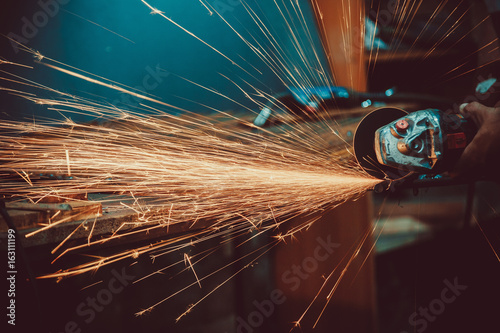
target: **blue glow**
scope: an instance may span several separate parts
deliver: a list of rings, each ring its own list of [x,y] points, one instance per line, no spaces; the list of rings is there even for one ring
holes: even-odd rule
[[[301,87],[302,88],[289,87],[290,91],[296,100],[300,103],[304,105],[317,106],[317,103],[313,102],[314,99],[325,100],[336,98],[349,98],[349,93],[347,89],[343,87],[327,86],[320,86],[316,87],[305,88]]]
[[[220,110],[260,109],[264,98],[250,98],[244,91],[262,91],[265,96],[288,91],[286,86],[297,82],[281,73],[281,79],[251,48],[257,48],[260,54],[273,51],[273,39],[279,40],[279,49],[284,50],[284,65],[297,70],[299,80],[314,86],[324,84],[326,78],[312,73],[309,67],[328,68],[326,57],[320,53],[319,60],[306,64],[303,59],[317,59],[316,51],[322,48],[311,5],[308,0],[300,0],[294,4],[283,2],[278,10],[274,1],[248,0],[244,2],[236,1],[211,1],[210,3],[235,30],[253,44],[250,48],[217,14],[210,15],[209,11],[198,1],[168,1],[150,0],[151,5],[164,12],[166,16],[226,56],[230,61],[196,38],[159,15],[152,15],[147,7],[139,1],[101,0],[63,1],[53,16],[29,38],[27,45],[48,57],[77,68],[157,97],[165,102],[193,112],[202,113],[212,112],[214,108]],[[71,94],[103,100],[124,109],[139,108],[143,100],[45,68],[38,68],[28,74],[35,81]],[[20,18],[28,13],[41,11],[36,2],[32,2],[32,8],[28,8],[30,2],[19,6],[19,13],[12,13],[12,26],[9,31],[22,35],[23,22]],[[282,12],[294,12],[299,7],[309,29],[297,29],[292,39],[288,26],[303,26],[296,15],[289,19],[286,25],[281,18]],[[32,112],[40,116],[59,117],[54,112],[34,106],[24,115],[7,110],[14,117],[31,117]],[[245,6],[253,9],[272,34],[272,38],[264,36]],[[89,121],[82,115],[74,114],[70,117],[75,121]],[[15,51],[10,47],[1,55],[9,59],[18,59],[7,53]],[[296,46],[297,42],[308,46],[298,53]],[[319,94],[326,99],[324,93],[331,95],[329,90],[320,90]],[[180,111],[164,110],[175,114]]]

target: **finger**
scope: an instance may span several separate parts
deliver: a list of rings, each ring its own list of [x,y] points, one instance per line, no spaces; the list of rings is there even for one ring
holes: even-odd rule
[[[465,149],[455,167],[452,173],[465,176],[477,167],[477,145],[473,140]]]
[[[488,109],[491,109],[490,108],[477,102],[473,102],[469,103],[465,103],[461,105],[460,105],[459,109],[461,113],[465,118],[470,119],[479,127],[483,124],[485,116],[488,114]]]
[[[454,169],[454,173],[457,173],[463,175],[468,175],[469,173],[473,173],[481,168],[484,164],[486,158],[488,154],[488,135],[484,130],[480,130],[476,135],[472,141],[468,144],[461,156]]]
[[[469,103],[464,103],[460,105],[459,108],[460,113],[463,114],[466,112],[465,109]]]

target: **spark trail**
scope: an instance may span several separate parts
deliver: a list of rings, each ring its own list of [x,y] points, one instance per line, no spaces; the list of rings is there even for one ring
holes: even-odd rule
[[[103,126],[69,123],[62,124],[5,122],[0,126],[2,151],[0,173],[7,174],[14,172],[25,175],[26,182],[5,182],[1,192],[26,196],[36,201],[48,195],[62,198],[77,194],[102,193],[123,193],[150,199],[140,207],[143,212],[169,207],[167,216],[161,217],[165,225],[211,218],[219,224],[234,220],[262,222],[271,218],[271,208],[276,219],[294,213],[312,211],[330,202],[341,202],[360,194],[375,184],[376,180],[370,179],[326,151],[322,152],[305,148],[303,143],[292,140],[280,142],[255,134],[225,129],[189,116],[179,118],[163,113],[151,117],[101,108],[94,112],[122,118]],[[40,174],[71,174],[72,178],[62,182],[54,181],[39,185],[30,181],[30,175]],[[56,100],[38,101],[56,108],[83,108],[83,104]],[[144,221],[145,225],[159,223],[155,221]]]
[[[126,195],[134,198],[134,202],[121,204],[135,211],[137,216],[135,222],[125,222],[108,238],[92,239],[92,231],[100,219],[95,220],[88,234],[88,242],[81,245],[64,248],[64,244],[73,233],[53,250],[58,258],[72,251],[108,241],[154,230],[163,230],[167,236],[175,225],[189,224],[194,231],[187,236],[176,236],[161,242],[108,256],[46,276],[53,278],[60,278],[93,271],[105,265],[144,254],[154,257],[187,248],[217,236],[227,235],[230,239],[254,229],[259,234],[271,232],[277,235],[275,244],[309,226],[314,220],[291,230],[282,226],[295,216],[311,214],[319,210],[335,206],[360,195],[380,181],[368,177],[347,160],[340,158],[343,147],[338,151],[313,149],[310,143],[284,137],[278,142],[275,137],[221,127],[198,115],[177,117],[159,111],[153,116],[135,114],[110,107],[89,105],[67,97],[63,100],[36,100],[62,112],[83,110],[114,119],[101,126],[63,122],[37,122],[33,123],[5,122],[0,125],[1,159],[0,173],[4,178],[1,193],[38,202],[48,196],[65,199],[78,194],[104,193]],[[72,176],[68,179],[36,181],[31,178],[41,173]],[[64,217],[27,235],[32,236],[67,222]],[[199,286],[205,277],[196,276],[194,262],[188,256],[190,265]],[[22,175],[23,181],[9,180],[13,174]],[[74,232],[82,226],[75,225]],[[209,221],[197,228],[202,221]]]

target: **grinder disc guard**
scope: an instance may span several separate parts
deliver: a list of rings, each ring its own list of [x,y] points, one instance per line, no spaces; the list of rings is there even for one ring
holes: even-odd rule
[[[389,108],[376,109],[364,117],[358,125],[354,138],[354,151],[358,164],[370,175],[380,179],[397,179],[405,177],[412,172],[392,167],[382,164],[378,161],[374,147],[375,141],[375,134],[378,129],[394,121],[407,115],[406,111],[396,108]]]

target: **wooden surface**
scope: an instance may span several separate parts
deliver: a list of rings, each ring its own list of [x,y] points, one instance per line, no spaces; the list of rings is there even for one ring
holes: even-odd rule
[[[318,297],[301,324],[302,332],[375,332],[376,316],[374,266],[373,257],[370,253],[373,243],[370,236],[366,238],[362,247],[358,248],[362,243],[364,235],[371,230],[372,212],[372,197],[368,195],[356,201],[348,202],[332,210],[325,212],[318,212],[322,217],[305,232],[297,237],[297,242],[282,246],[276,251],[275,272],[277,288],[283,291],[288,301],[279,307],[281,319],[292,318],[298,319],[318,294]],[[323,308],[327,303],[327,296],[335,287],[335,291],[315,330],[311,328],[320,315]],[[323,243],[336,243],[328,257]],[[315,253],[327,256],[326,260],[315,260]],[[326,277],[332,275],[321,292]],[[298,219],[295,223],[304,223],[303,219]],[[295,290],[298,280],[300,284]],[[296,269],[301,267],[301,273]],[[317,262],[317,267],[312,264]]]
[[[71,234],[70,240],[75,244],[88,241],[89,236],[91,235],[90,241],[98,241],[113,234],[118,230],[122,233],[134,231],[132,235],[125,237],[118,237],[113,241],[112,245],[137,242],[166,236],[170,236],[189,231],[194,231],[205,227],[212,222],[199,219],[194,225],[193,222],[172,224],[161,228],[150,224],[144,227],[140,227],[141,216],[134,210],[121,204],[132,204],[134,199],[127,196],[119,196],[111,194],[89,195],[89,201],[67,202],[73,209],[65,211],[54,211],[43,209],[33,210],[23,210],[10,208],[7,210],[14,224],[23,238],[23,247],[31,247],[51,244],[56,245],[63,241]],[[8,229],[0,215],[0,232],[4,232]],[[149,215],[154,216],[168,212],[166,208],[164,212],[160,211],[153,212]],[[34,233],[42,228],[52,224],[51,228],[40,232]],[[5,206],[18,206],[13,203]]]
[[[81,221],[91,219],[95,219],[102,216],[102,206],[100,202],[90,201],[70,201],[63,203],[37,203],[13,201],[6,203],[6,209],[15,227],[25,234],[45,226],[49,226],[53,223],[58,223],[66,225],[76,221]],[[0,215],[0,232],[4,232],[8,229],[7,225]]]
[[[366,91],[367,87],[366,67],[364,53],[364,1],[358,0],[316,0],[317,5],[321,16],[317,19],[319,27],[326,50],[327,56],[330,64],[335,85],[351,88],[358,91]]]

